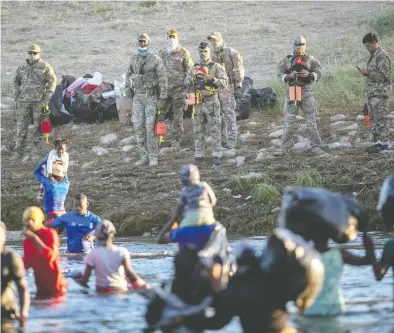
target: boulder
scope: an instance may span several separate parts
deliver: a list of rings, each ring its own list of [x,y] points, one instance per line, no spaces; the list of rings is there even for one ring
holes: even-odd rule
[[[92,149],[92,152],[97,155],[100,156],[104,155],[108,153],[108,150],[102,147],[98,146],[94,146]]]
[[[273,132],[271,132],[268,136],[268,137],[273,138],[278,138],[282,137],[283,133],[283,129],[278,129],[280,130],[277,130]]]
[[[343,120],[347,118],[346,117],[344,114],[337,114],[332,116],[331,115],[330,120],[334,122],[337,121]]]
[[[117,139],[117,135],[114,133],[110,133],[101,137],[100,138],[100,142],[105,145],[111,144],[112,143],[116,141]]]

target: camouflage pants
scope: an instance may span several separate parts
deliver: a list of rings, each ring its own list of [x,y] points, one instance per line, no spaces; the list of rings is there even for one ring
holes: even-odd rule
[[[185,99],[184,97],[176,96],[169,96],[166,101],[166,112],[172,108],[173,116],[172,122],[173,126],[173,133],[174,140],[179,141],[180,141],[184,131],[183,120],[183,116],[185,103]]]
[[[371,127],[374,141],[384,143],[389,141],[389,132],[387,120],[388,108],[388,104],[389,98],[385,97],[369,97],[367,102],[369,117],[371,123]]]
[[[154,128],[157,110],[157,99],[156,95],[135,94],[133,100],[133,110],[132,117],[133,125],[136,135],[136,139],[141,159],[149,158],[150,159],[158,157],[158,139],[154,132]]]
[[[312,92],[305,89],[304,87],[302,94],[302,100],[296,104],[289,104],[289,98],[288,94],[285,100],[284,111],[284,127],[282,139],[282,144],[283,148],[291,148],[293,144],[292,139],[295,131],[295,127],[296,117],[299,110],[302,111],[306,121],[306,135],[310,141],[312,146],[321,146],[321,140],[318,131],[316,119],[316,102]]]
[[[235,148],[237,140],[237,132],[236,117],[235,113],[236,103],[234,95],[234,85],[229,83],[229,86],[223,89],[218,90],[218,95],[220,103],[222,120],[221,127],[221,138],[222,144],[227,146],[230,148]]]
[[[195,112],[193,122],[193,130],[195,137],[195,157],[204,157],[205,146],[206,142],[205,141],[206,137],[210,135],[212,139],[212,156],[222,158],[222,152],[220,132],[220,126],[221,122],[220,113],[220,104],[217,96],[213,96],[201,104],[195,105]]]
[[[29,126],[33,120],[35,128],[34,133],[38,137],[40,134],[40,127],[39,120],[40,122],[41,111],[43,106],[41,102],[26,103],[24,102],[18,102],[16,110],[16,124],[17,122],[16,138],[15,151],[22,154],[26,146],[26,142],[28,135],[28,130]]]

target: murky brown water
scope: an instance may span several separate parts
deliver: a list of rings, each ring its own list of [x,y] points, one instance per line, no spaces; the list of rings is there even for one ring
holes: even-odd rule
[[[145,327],[144,317],[146,302],[142,297],[132,292],[125,295],[98,295],[92,290],[87,291],[78,285],[72,280],[68,278],[69,288],[69,293],[58,302],[32,300],[29,323],[24,332],[46,333],[77,332],[89,333],[124,332],[130,333],[139,332]],[[371,267],[352,267],[346,266],[342,278],[342,287],[347,306],[347,313],[341,317],[326,319],[311,319],[297,316],[294,305],[289,302],[288,307],[291,314],[291,322],[300,332],[327,333],[372,333],[394,333],[393,294],[393,280],[392,271],[380,282],[375,281]],[[119,238],[116,244],[127,247],[134,258],[132,262],[133,268],[153,286],[172,276],[172,258],[177,248],[174,244],[164,245],[153,244],[143,238]],[[65,255],[62,259],[62,267],[65,273],[72,271],[82,271],[84,267],[80,258],[67,258]],[[231,245],[233,249],[245,242],[260,250],[265,242],[265,237],[255,237],[242,240],[232,240]],[[394,235],[385,235],[378,233],[372,233],[379,257],[385,241]],[[364,251],[359,237],[356,241],[346,246],[357,254],[363,255]],[[237,318],[234,320],[220,332],[242,332]],[[31,271],[28,271],[28,281],[31,293],[35,293],[34,278]],[[8,245],[21,253],[21,242],[9,242]],[[60,250],[65,251],[65,239]]]

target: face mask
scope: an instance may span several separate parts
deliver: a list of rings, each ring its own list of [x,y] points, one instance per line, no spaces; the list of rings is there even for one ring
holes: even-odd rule
[[[148,49],[149,51],[149,47],[138,47],[138,53],[142,56],[146,56],[147,54]]]
[[[170,53],[174,51],[179,45],[179,41],[176,39],[174,38],[172,38],[168,40],[167,49],[168,52]]]
[[[210,43],[212,47],[213,50],[220,50],[223,44],[223,43],[221,39],[219,40],[214,40],[216,39],[212,40],[211,39]]]
[[[303,46],[299,47],[295,47],[294,50],[294,55],[297,56],[305,56],[306,54],[306,46]]]

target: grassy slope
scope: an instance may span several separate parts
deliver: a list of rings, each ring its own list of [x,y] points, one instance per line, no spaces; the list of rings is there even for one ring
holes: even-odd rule
[[[280,125],[281,100],[280,96],[278,105],[254,114],[251,120],[239,122],[239,132],[244,134],[248,130],[257,135],[252,141],[240,146],[238,154],[247,157],[247,164],[242,168],[224,167],[217,173],[211,171],[209,162],[202,167],[202,177],[213,185],[219,199],[216,215],[227,227],[231,233],[256,234],[264,232],[274,224],[278,212],[270,212],[279,205],[283,187],[287,185],[323,186],[335,191],[349,194],[359,192],[358,198],[370,213],[376,225],[377,217],[374,211],[380,186],[384,178],[393,171],[394,161],[392,155],[372,156],[355,149],[337,152],[339,158],[330,160],[317,159],[306,155],[283,156],[263,163],[254,161],[259,148],[270,146],[267,135],[274,125]],[[133,135],[129,128],[120,128],[116,121],[102,124],[75,127],[71,124],[57,129],[57,134],[68,137],[70,141],[70,153],[73,164],[70,169],[71,186],[70,197],[81,191],[86,192],[91,200],[91,207],[94,212],[117,223],[120,234],[137,235],[161,225],[166,221],[175,202],[179,188],[177,173],[181,165],[192,161],[192,138],[182,143],[184,150],[163,157],[158,170],[133,168],[132,163],[138,159],[135,149],[125,154],[117,141],[109,146],[109,154],[98,157],[92,153],[92,147],[100,144],[99,137],[115,131],[120,139]],[[319,54],[318,49],[312,51],[322,62],[325,69],[324,80],[315,88],[319,105],[322,137],[328,139],[330,135],[326,117],[334,113],[358,114],[362,104],[362,79],[354,73],[353,64],[363,64],[368,57],[357,39],[347,35],[332,42],[332,47]],[[20,216],[25,207],[33,203],[38,187],[31,175],[34,166],[45,153],[47,147],[31,147],[29,160],[21,165],[11,162],[7,154],[2,154],[2,204],[1,219],[6,221],[10,229],[19,229]],[[107,30],[120,31],[143,19],[144,15],[169,15],[169,8],[177,10],[172,3],[150,6],[133,4],[130,22],[113,15],[113,9],[108,10],[105,4],[93,2],[70,4],[67,10],[58,13],[60,19],[67,19],[68,11],[77,8],[86,15],[104,17],[106,25],[103,34],[108,42],[117,35],[108,36]],[[120,59],[121,45],[110,50],[93,47],[92,54],[99,54],[95,65],[106,70],[105,77],[114,77],[114,73],[120,73],[124,58]],[[391,27],[392,17],[385,15],[368,22],[382,37],[381,41],[389,52],[394,52],[393,33],[382,28]],[[4,113],[2,117],[2,146],[11,147],[14,133],[14,125],[11,113]],[[5,77],[4,72],[15,68],[19,60],[2,58],[2,63],[6,63],[6,69],[2,70],[2,96],[11,95],[11,82],[9,76]],[[57,45],[55,51],[61,59],[57,66],[63,72],[74,74],[67,60],[66,45]],[[92,66],[85,55],[75,67],[84,72],[89,72]],[[8,35],[7,47],[18,49],[27,42],[21,34],[21,41],[14,39],[12,44]],[[68,33],[82,42],[86,41],[73,29]],[[38,16],[40,4],[29,3],[22,6],[33,6]],[[279,94],[283,93],[283,87],[272,81]],[[257,174],[257,179],[243,178],[251,173]],[[8,7],[2,14],[12,16],[12,10]],[[191,134],[191,124],[187,121],[187,132]],[[242,194],[240,199],[233,198],[231,194]],[[88,167],[81,167],[88,161],[93,163]],[[256,122],[258,126],[250,127],[250,121]],[[108,65],[108,53],[113,61]],[[66,200],[69,209],[72,200]],[[199,34],[191,29],[193,36]],[[49,40],[45,46],[53,45]],[[53,35],[48,31],[48,39]],[[56,34],[63,33],[55,29]],[[245,200],[251,194],[252,199]],[[364,31],[367,23],[363,23]]]

